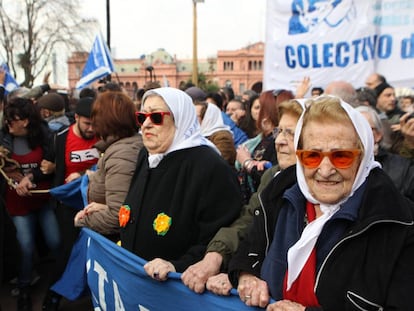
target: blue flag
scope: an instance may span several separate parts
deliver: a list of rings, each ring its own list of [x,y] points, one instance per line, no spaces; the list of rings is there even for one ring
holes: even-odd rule
[[[252,311],[261,309],[246,306],[239,298],[235,289],[233,289],[230,296],[217,296],[207,291],[202,295],[194,293],[181,282],[181,273],[170,273],[167,281],[163,282],[155,281],[147,275],[143,267],[146,261],[121,247],[93,231],[84,228],[72,250],[71,256],[65,271],[61,279],[53,285],[52,290],[71,300],[77,299],[89,292],[95,310],[147,310],[151,311],[166,310],[192,311],[199,309],[205,311],[225,310],[230,311]]]
[[[7,64],[3,63],[0,67],[1,70],[5,71],[5,79],[4,84],[5,92],[6,96],[7,94],[20,86],[16,81],[12,75],[11,75],[8,67]]]
[[[106,76],[114,71],[114,66],[110,52],[108,47],[104,41],[102,35],[98,34],[95,39],[92,49],[90,53],[87,61],[83,70],[81,78],[76,85],[76,89],[81,89],[87,86],[93,82]]]

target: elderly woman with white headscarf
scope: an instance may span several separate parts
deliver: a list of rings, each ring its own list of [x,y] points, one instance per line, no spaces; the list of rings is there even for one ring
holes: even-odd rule
[[[141,127],[144,146],[139,155],[136,168],[125,203],[120,209],[121,242],[123,247],[149,261],[144,267],[149,276],[158,280],[166,280],[169,272],[182,272],[190,265],[200,260],[204,254],[208,243],[218,229],[231,223],[239,215],[241,204],[241,196],[237,178],[231,168],[221,157],[215,146],[202,136],[192,100],[187,94],[180,90],[166,87],[147,91],[143,98],[142,110],[137,113],[137,121]]]
[[[254,226],[248,239],[231,263],[230,272],[233,284],[237,285],[241,299],[248,305],[265,307],[269,310],[408,310],[414,305],[414,228],[413,203],[403,197],[374,159],[372,131],[368,123],[358,111],[336,97],[323,96],[312,100],[299,121],[295,133],[298,162],[295,170],[285,170],[278,175],[273,185],[263,191],[262,206],[255,215]],[[268,305],[271,296],[276,302]]]
[[[230,127],[224,124],[221,111],[215,104],[204,102],[195,101],[194,103],[198,119],[200,123],[200,128],[201,134],[212,142],[217,148],[220,152],[222,157],[228,162],[231,167],[233,167],[236,159],[236,148],[235,150],[233,135],[230,129]]]

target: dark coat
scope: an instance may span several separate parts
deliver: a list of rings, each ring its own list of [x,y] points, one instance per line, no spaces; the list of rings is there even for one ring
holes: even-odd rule
[[[317,276],[315,281],[316,295],[322,308],[306,308],[309,310],[410,310],[414,304],[414,264],[414,207],[413,203],[400,194],[388,176],[380,169],[374,169],[370,174],[365,185],[365,189],[361,194],[360,204],[356,220],[351,222],[324,258],[318,259],[317,268]],[[230,263],[230,275],[232,281],[236,286],[239,272],[245,271],[258,275],[274,233],[263,228],[274,228],[281,207],[286,205],[281,204],[283,190],[279,190],[279,194],[272,198],[273,204],[266,206],[267,199],[263,198],[263,206],[255,218],[257,231],[251,231],[250,241],[255,241],[250,248],[246,245]],[[294,176],[292,170],[290,176],[284,177],[280,174],[273,180],[279,183]],[[248,253],[258,252],[259,256],[249,258]],[[268,220],[271,224],[265,227],[264,220]],[[275,187],[275,182],[268,187]],[[261,249],[255,248],[258,243]],[[260,235],[253,236],[254,232]]]
[[[399,191],[414,202],[414,166],[411,160],[394,153],[380,149],[378,155],[374,158],[381,164],[383,169],[389,176]]]
[[[182,272],[190,265],[202,259],[205,253],[207,245],[217,231],[222,227],[231,224],[239,214],[241,206],[241,196],[238,181],[234,172],[228,164],[212,149],[206,145],[192,148],[175,151],[166,155],[156,168],[150,169],[148,165],[148,152],[144,147],[139,154],[137,165],[125,203],[131,207],[131,213],[129,221],[125,228],[121,229],[121,238],[122,246],[130,251],[147,260],[162,258],[172,262],[178,272]],[[161,212],[171,217],[172,223],[165,235],[158,235],[153,228],[153,222]]]

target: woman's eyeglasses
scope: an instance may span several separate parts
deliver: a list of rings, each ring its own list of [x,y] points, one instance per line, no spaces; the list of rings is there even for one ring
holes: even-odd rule
[[[282,134],[286,139],[293,139],[294,137],[294,130],[286,128],[286,129],[276,127],[276,128],[273,129],[272,134],[273,138],[275,139],[280,135]]]
[[[11,124],[18,121],[20,121],[23,120],[18,117],[10,118],[12,117],[7,117],[6,116],[5,121],[7,124]]]
[[[324,157],[328,157],[331,163],[337,168],[341,169],[345,169],[351,167],[357,157],[361,154],[361,150],[357,149],[345,149],[341,150],[338,150],[327,152],[318,151],[314,150],[297,150],[296,154],[304,167],[312,169],[318,167],[322,161]]]
[[[141,126],[142,126],[146,119],[149,117],[151,121],[154,125],[162,125],[164,120],[164,116],[167,115],[171,115],[171,112],[154,112],[148,113],[140,112],[136,112],[136,117],[137,123]]]

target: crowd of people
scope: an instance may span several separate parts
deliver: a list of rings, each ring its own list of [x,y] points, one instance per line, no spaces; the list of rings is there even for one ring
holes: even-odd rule
[[[396,98],[395,88],[379,73],[368,75],[364,86],[357,89],[346,81],[334,81],[323,87],[311,87],[311,80],[306,76],[294,92],[286,89],[264,90],[259,94],[251,90],[236,95],[229,86],[210,94],[193,85],[182,89],[152,85],[139,93],[140,102],[134,102],[117,83],[110,82],[97,89],[84,88],[76,98],[57,91],[48,82],[31,90],[20,88],[7,94],[1,83],[5,76],[0,72],[1,115],[0,158],[2,200],[0,218],[0,279],[4,282],[17,277],[16,302],[18,311],[32,310],[31,291],[35,256],[49,256],[52,260],[49,288],[44,294],[42,311],[58,310],[62,296],[52,290],[52,286],[63,274],[73,247],[82,227],[91,229],[147,261],[144,268],[149,277],[160,282],[167,280],[170,272],[180,272],[182,283],[199,295],[207,290],[219,295],[229,295],[232,288],[236,288],[240,298],[246,305],[274,310],[409,310],[414,303],[411,293],[414,289],[414,126],[414,97],[409,94]],[[52,197],[49,190],[54,187],[79,181],[88,178],[87,205],[81,206]]]

